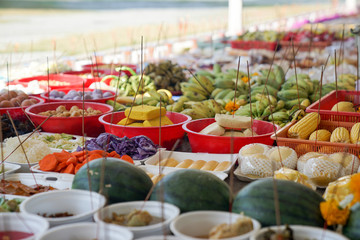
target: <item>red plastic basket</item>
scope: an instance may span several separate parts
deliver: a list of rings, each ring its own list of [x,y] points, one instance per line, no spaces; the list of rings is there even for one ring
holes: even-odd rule
[[[229,41],[231,48],[238,49],[246,50],[255,49],[259,49],[272,50],[272,51],[276,50],[277,42],[258,41],[250,41],[236,40],[232,40],[234,41]]]
[[[360,113],[356,112],[343,112],[331,111],[331,108],[337,103],[341,101],[347,101],[351,102],[355,105],[360,104],[360,92],[356,91],[339,90],[337,93],[337,99],[336,96],[336,91],[333,91],[323,97],[319,100],[310,105],[306,110],[306,112],[319,112],[320,116],[321,116],[321,120],[327,120],[339,122],[350,122],[354,123],[356,122],[360,122]],[[320,103],[320,111],[318,111],[319,105]]]
[[[150,138],[155,144],[159,144],[159,127],[137,127],[117,125],[117,124],[121,119],[125,118],[124,112],[114,112],[102,116],[98,119],[104,126],[107,133],[113,134],[119,137],[123,137],[126,136],[130,138],[140,135],[144,135]],[[192,118],[189,116],[184,114],[173,112],[167,112],[166,115],[174,124],[161,127],[161,146],[166,148],[171,151],[176,141],[184,136],[185,132],[182,127],[183,124],[189,122]]]
[[[0,115],[7,114],[8,111],[10,115],[13,119],[26,119],[25,113],[25,109],[29,107],[31,107],[29,106],[25,107],[14,107],[4,108],[0,108]],[[37,100],[37,103],[32,105],[30,105],[32,106],[42,104],[46,101],[45,100],[41,98],[33,96],[29,96],[29,99],[33,99]]]
[[[83,82],[86,81],[82,78],[74,75],[60,74],[50,74],[48,77],[47,75],[35,76],[26,78],[18,79],[13,81],[12,84],[20,84],[26,87],[28,86],[29,82],[36,80],[40,81],[44,81],[44,84],[40,84],[40,87],[46,91],[47,91],[48,84],[47,83],[48,79],[50,80],[50,84],[49,86],[50,90],[62,88],[67,87],[72,87],[79,88],[83,87]],[[51,81],[56,81],[60,84],[54,85]]]
[[[77,135],[82,135],[82,131],[83,117],[51,117],[45,123],[47,116],[40,115],[37,113],[44,112],[50,110],[55,110],[58,106],[62,105],[69,109],[73,106],[78,106],[81,110],[83,107],[83,102],[58,102],[56,103],[46,103],[38,105],[31,106],[25,110],[32,120],[37,126],[44,122],[41,127],[43,131],[47,132],[58,133],[65,133]],[[98,119],[100,115],[93,116],[84,116],[84,131],[87,137],[97,137],[100,133],[104,132],[103,126]],[[89,102],[85,102],[84,105],[85,109],[90,107],[96,110],[99,110],[104,114],[112,112],[113,108],[112,106],[106,104]]]
[[[248,144],[255,143],[262,143],[267,145],[271,145],[275,142],[269,137],[274,133],[274,128],[272,123],[263,121],[255,120],[253,122],[253,130],[259,135],[252,137],[234,137],[233,144],[233,151],[231,151],[231,137],[223,136],[206,135],[199,132],[207,126],[215,122],[215,118],[209,118],[207,119],[202,119],[194,120],[188,123],[183,125],[184,130],[187,132],[192,152],[220,153],[238,153],[241,148],[242,147]]]
[[[107,74],[106,71],[102,70],[100,70],[96,71],[96,69],[90,70],[92,69],[86,69],[88,70],[76,71],[71,71],[63,72],[63,74],[71,75],[75,75],[82,78],[86,80],[85,83],[85,88],[89,87],[92,83],[96,82],[100,82],[101,78]]]
[[[104,92],[102,93],[109,92],[113,95],[112,96],[104,98],[99,99],[85,100],[85,102],[91,102],[106,103],[106,101],[111,100],[115,100],[115,92],[108,90],[101,90]],[[82,100],[72,100],[56,99],[52,99],[54,98],[49,99],[48,94],[48,92],[46,92],[41,94],[41,98],[45,99],[46,102],[82,102]],[[84,90],[86,92],[93,91],[96,89],[91,89],[87,88],[83,89],[84,88],[64,88],[60,89],[57,89],[57,91],[61,91],[62,92],[67,93],[71,90],[82,91]]]
[[[293,121],[276,132],[276,138],[274,133],[271,138],[276,141],[278,146],[284,146],[289,147],[295,150],[299,157],[300,156],[309,152],[318,152],[325,153],[329,154],[339,152],[347,152],[359,156],[360,145],[348,143],[337,143],[322,141],[315,141],[300,139],[292,138],[288,138],[287,135],[289,128],[294,125],[297,121]],[[343,127],[350,131],[352,127],[355,123],[345,122],[338,122],[321,120],[318,129],[325,129],[331,132],[338,127]]]

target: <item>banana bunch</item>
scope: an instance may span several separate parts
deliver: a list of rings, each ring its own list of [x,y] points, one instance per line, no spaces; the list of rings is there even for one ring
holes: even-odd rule
[[[259,31],[249,32],[249,31],[238,37],[239,40],[250,41],[256,41],[254,40],[263,41],[267,41],[274,42],[278,40],[283,38],[284,34],[285,33],[279,33],[275,31]]]
[[[338,90],[347,90],[352,91],[356,90],[356,76],[352,74],[342,74],[338,76],[338,81],[337,86]],[[320,97],[320,92],[319,87],[320,89],[320,82],[317,80],[313,80],[314,90],[311,96],[310,95],[310,100],[313,102],[317,101]],[[321,93],[322,97],[334,90],[336,90],[336,84],[334,81],[333,83],[323,84],[322,86]]]
[[[162,106],[166,106],[174,103],[171,92],[166,89],[160,89],[158,90],[151,90],[142,95],[137,95],[135,101],[136,104],[138,105],[145,104],[143,105],[157,106],[157,107],[161,105]]]
[[[163,61],[157,64],[153,63],[148,64],[144,71],[151,79],[154,79],[154,82],[157,89],[167,89],[170,91],[180,91],[180,83],[182,82],[186,82],[187,80],[182,68],[177,64],[167,60],[168,61]]]
[[[264,86],[265,84],[270,88],[271,86],[271,90],[273,96],[277,96],[273,94],[276,94],[275,91],[280,89],[285,80],[285,74],[283,70],[280,66],[276,65],[273,65],[272,70],[268,69],[261,69],[260,71],[260,75],[254,76],[251,79],[252,90],[258,86]]]
[[[291,109],[293,106],[301,104],[302,105],[306,105],[306,106],[310,105],[310,101],[309,99],[313,92],[317,90],[316,86],[316,82],[311,81],[309,76],[306,74],[297,74],[297,80],[295,75],[291,76],[282,86],[282,88],[278,93],[277,98],[286,102],[285,107],[287,109]]]
[[[202,74],[197,74],[196,78],[193,77],[188,80],[190,81],[180,83],[181,89],[182,93],[183,91],[183,96],[187,97],[189,100],[194,101],[202,101],[207,99],[210,97],[211,93],[214,89],[213,83],[210,79],[212,78],[206,76]]]
[[[192,119],[211,118],[215,117],[216,112],[217,113],[224,113],[225,110],[224,110],[223,106],[218,103],[214,100],[212,99],[201,101],[191,101],[186,97],[181,97],[178,101],[173,104],[166,107],[168,111],[179,112],[188,115],[192,117]]]

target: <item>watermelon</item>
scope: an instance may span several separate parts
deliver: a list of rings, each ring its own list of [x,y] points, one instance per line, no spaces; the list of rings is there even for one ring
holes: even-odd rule
[[[228,185],[213,174],[208,172],[192,169],[182,169],[184,170],[175,171],[167,175],[159,181],[151,195],[150,200],[163,201],[173,204],[180,208],[181,212],[185,212],[199,210],[210,210],[229,211],[230,204],[229,203],[232,199],[231,191]]]
[[[347,224],[344,226],[343,230],[343,234],[349,238],[353,240],[358,239],[360,239],[360,207],[355,208],[357,209],[351,211]]]
[[[88,178],[88,171],[87,164],[81,167],[77,173],[76,173],[72,183],[72,189],[82,189],[89,190],[91,185],[91,190],[94,191],[99,192],[100,189],[101,173],[104,172],[104,180],[101,193],[107,197],[109,204],[121,202],[131,201],[144,200],[152,187],[153,183],[147,174],[142,170],[127,162],[113,158],[109,158],[105,159],[101,158],[89,162],[89,169],[90,185]],[[104,159],[104,165],[102,164]]]
[[[325,200],[317,193],[311,189],[303,185],[291,181],[281,180],[275,180],[277,185],[279,203],[281,224],[305,225],[323,227],[324,223],[320,210],[320,202]],[[276,218],[274,200],[274,180],[270,178],[258,180],[249,184],[237,193],[234,201],[232,211],[236,213],[244,212],[244,214],[259,221],[263,227],[277,225]]]

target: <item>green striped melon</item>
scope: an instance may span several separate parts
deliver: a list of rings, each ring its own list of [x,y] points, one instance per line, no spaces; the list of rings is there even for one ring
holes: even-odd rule
[[[281,224],[305,225],[323,227],[324,223],[320,210],[320,202],[325,200],[317,193],[311,189],[303,185],[291,181],[281,180],[275,180],[277,186],[279,203]],[[277,225],[276,218],[274,200],[274,180],[270,178],[262,179],[251,183],[238,192],[234,201],[232,211],[238,213],[244,212],[245,215],[257,219],[263,227]]]
[[[347,224],[344,226],[343,230],[343,234],[352,240],[356,240],[360,239],[360,207],[359,207],[354,210],[351,211]]]
[[[175,171],[167,175],[156,185],[152,194],[149,200],[164,201],[173,204],[179,207],[182,212],[186,212],[198,210],[210,210],[229,211],[229,203],[232,198],[231,190],[227,184],[212,173],[193,169],[184,169]]]
[[[131,201],[144,200],[152,187],[153,184],[150,178],[144,171],[125,161],[113,158],[104,159],[100,158],[89,162],[89,176],[88,173],[88,169],[87,164],[81,167],[75,175],[72,185],[72,189],[84,189],[99,192],[100,188],[102,188],[102,194],[107,197],[109,204],[121,202]],[[101,182],[101,175],[104,176],[102,187],[100,186]],[[90,179],[90,183],[88,179],[88,175]],[[103,166],[103,160],[105,161]]]

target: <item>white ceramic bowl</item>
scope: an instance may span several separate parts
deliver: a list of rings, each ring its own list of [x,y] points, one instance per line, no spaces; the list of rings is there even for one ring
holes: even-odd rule
[[[4,165],[5,175],[7,175],[11,173],[13,173],[21,168],[21,166],[17,164],[4,162],[3,164],[0,164],[0,171],[2,171],[2,165]],[[0,172],[1,175],[4,173]]]
[[[46,231],[49,227],[49,223],[43,218],[42,217],[30,214],[22,213],[0,213],[0,232],[5,231],[16,231],[30,233],[31,233],[35,234],[31,236],[23,239],[24,240],[33,240],[38,236]]]
[[[112,213],[115,212],[118,214],[126,214],[130,213],[134,209],[142,209],[148,211],[152,216],[157,217],[162,217],[162,203],[157,201],[146,201],[144,205],[144,201],[133,201],[131,202],[127,202],[115,204],[110,205],[102,209],[93,215],[96,222],[103,222],[102,220],[107,217],[111,217]],[[179,208],[174,205],[167,203],[163,203],[164,215],[165,221],[160,223],[150,225],[141,227],[125,227],[134,233],[134,238],[146,237],[145,236],[157,235],[165,234],[169,233],[169,226],[171,221],[177,217],[180,213]]]
[[[92,240],[90,239],[105,240],[130,240],[134,238],[132,232],[123,227],[116,225],[111,224],[95,223],[76,223],[74,224],[68,224],[60,226],[55,227],[47,231],[37,238],[37,240],[68,240],[85,239]]]
[[[307,226],[297,225],[290,225],[290,227],[294,232],[294,238],[298,240],[305,240],[309,239],[314,240],[349,240],[348,238],[333,231],[323,229],[323,228]],[[286,227],[284,226],[274,226],[270,227],[264,228],[259,231],[250,238],[252,240],[260,240],[263,235],[269,228],[275,230],[280,229],[278,230],[282,230]]]
[[[52,218],[44,218],[49,222],[51,227],[66,224],[78,222],[88,222],[93,220],[93,214],[105,205],[107,199],[102,195],[97,193],[84,190],[56,190],[58,191],[53,191],[41,193],[32,196],[25,200],[20,206],[20,211],[31,214],[51,214],[67,212],[75,215],[68,217]]]
[[[179,216],[170,224],[170,228],[174,235],[182,239],[195,240],[203,239],[199,236],[207,236],[209,233],[212,227],[225,223],[233,223],[240,217],[243,215],[221,211],[194,211],[192,212],[184,213]],[[261,228],[260,224],[257,220],[253,219],[252,220],[254,228],[253,231],[247,233],[236,237],[230,238],[223,238],[226,240],[244,240],[249,239],[251,235],[252,235]]]

